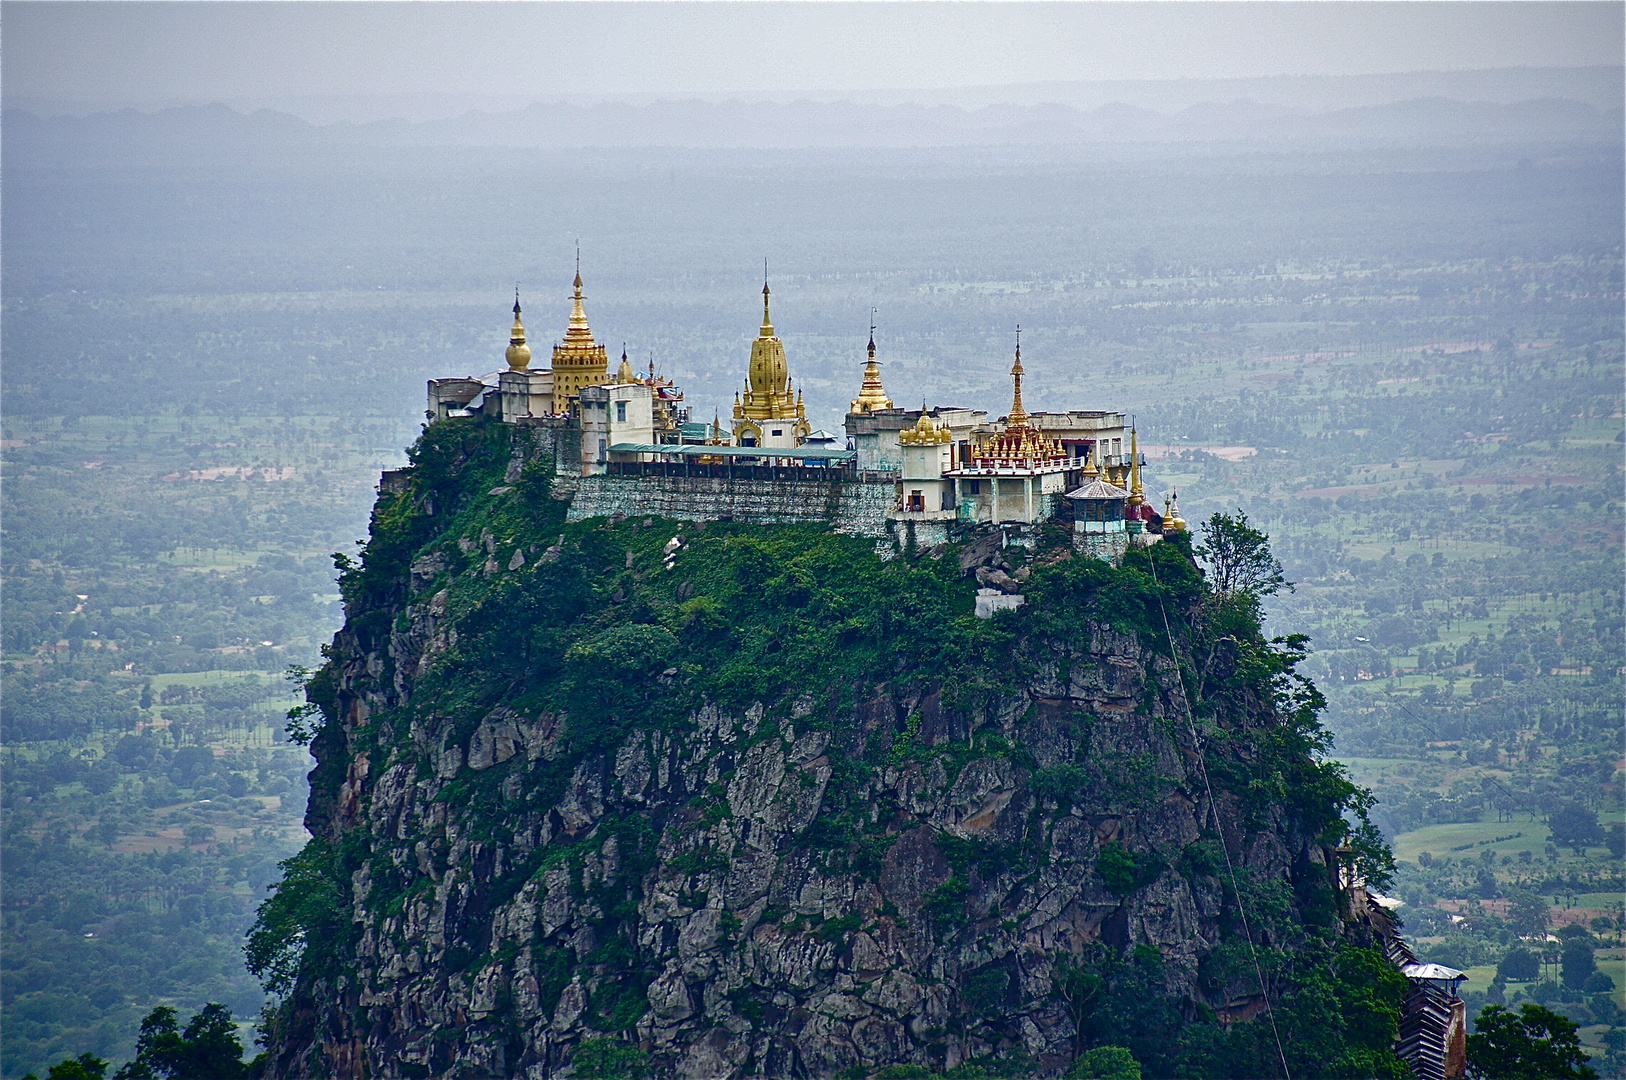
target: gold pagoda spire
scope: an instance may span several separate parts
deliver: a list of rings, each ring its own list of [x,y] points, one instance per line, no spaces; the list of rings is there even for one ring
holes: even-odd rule
[[[1025,467],[1066,463],[1065,453],[1059,443],[1047,437],[1033,425],[1023,405],[1021,393],[1021,381],[1024,370],[1021,362],[1020,343],[1020,328],[1018,325],[1015,358],[1011,372],[1013,379],[1013,404],[1002,431],[991,439],[973,455],[977,460],[1019,464]]]
[[[552,367],[555,379],[554,394],[559,402],[578,396],[583,387],[609,382],[607,349],[595,341],[584,310],[583,284],[580,269],[580,256],[578,247],[576,272],[573,281],[572,310],[563,342],[553,348]]]
[[[1021,381],[1024,371],[1021,361],[1020,342],[1020,325],[1016,329],[1016,343],[1014,364],[1010,372],[1013,378],[1013,403],[1006,425],[1007,431],[1030,426],[1028,416],[1023,405],[1021,391]]]
[[[511,370],[522,371],[527,369],[533,355],[526,341],[526,334],[521,319],[521,307],[517,287],[513,309],[514,321],[511,329],[510,340],[505,356]]]
[[[1188,524],[1179,514],[1177,489],[1165,500],[1165,508],[1163,516],[1163,529],[1165,536],[1171,532],[1182,532],[1186,530]]]
[[[753,341],[743,399],[737,394],[734,415],[735,420],[792,420],[799,424],[805,420],[804,410],[798,405],[794,385],[789,375],[783,342],[776,336],[769,309],[770,288],[765,279],[763,291],[764,305],[763,321],[757,338]]]
[[[874,313],[872,308],[872,320],[868,345],[868,358],[858,397],[851,401],[849,412],[855,414],[869,413],[882,409],[889,409],[893,407],[893,401],[885,393],[877,360],[874,333],[876,328],[873,318]]]
[[[584,336],[591,342],[591,335],[584,309],[583,284],[578,266],[573,282],[573,305],[566,335],[567,342],[574,336]]]
[[[625,344],[623,342],[623,350],[615,381],[619,384],[631,384],[638,380],[629,362]]]
[[[1140,471],[1137,434],[1137,430],[1132,422],[1131,428],[1130,471],[1130,495],[1127,501],[1130,506],[1139,506],[1144,504],[1145,500]]]

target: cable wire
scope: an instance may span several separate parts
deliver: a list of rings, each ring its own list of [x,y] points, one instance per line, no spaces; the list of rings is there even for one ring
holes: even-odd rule
[[[1198,770],[1203,781],[1211,814],[1234,891],[1245,937],[1261,992],[1265,1013],[1270,1026],[1285,1080],[1292,1080],[1292,1074],[1286,1058],[1258,955],[1235,867],[1230,854],[1206,767],[1204,745],[1197,732],[1192,709],[1192,698],[1186,691],[1183,673],[1163,598],[1161,584],[1158,579],[1154,559],[1149,556],[1148,561],[1157,591],[1160,611],[1171,651],[1170,656],[1181,682],[1182,696],[1185,700],[1185,715],[1197,757]]]

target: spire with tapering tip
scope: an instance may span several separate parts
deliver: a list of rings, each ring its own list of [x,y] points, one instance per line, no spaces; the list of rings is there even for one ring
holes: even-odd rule
[[[875,309],[872,309],[872,319],[868,344],[868,357],[858,397],[851,401],[849,412],[853,414],[863,414],[893,407],[893,401],[887,395],[882,384],[879,364],[876,358],[875,331]]]
[[[1130,462],[1130,495],[1128,501],[1129,505],[1137,507],[1145,503],[1144,491],[1142,483],[1139,460],[1137,430],[1132,420],[1130,431],[1131,435]]]
[[[1010,372],[1013,378],[1013,403],[1007,422],[1007,430],[1018,427],[1028,427],[1029,419],[1023,404],[1021,382],[1024,371],[1021,360],[1020,339],[1021,329],[1019,323],[1016,328],[1016,342],[1014,362]]]
[[[518,371],[526,370],[532,358],[532,353],[526,341],[526,332],[521,320],[521,308],[518,288],[516,285],[515,301],[513,307],[514,322],[511,329],[510,340],[505,356],[511,370]]]

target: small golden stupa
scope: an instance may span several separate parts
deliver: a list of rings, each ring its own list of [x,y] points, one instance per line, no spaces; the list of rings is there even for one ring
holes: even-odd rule
[[[881,375],[876,357],[876,348],[874,336],[875,326],[872,321],[868,346],[868,357],[863,380],[858,397],[851,401],[849,412],[853,414],[870,413],[879,410],[893,408],[893,401],[887,396],[881,381]]]

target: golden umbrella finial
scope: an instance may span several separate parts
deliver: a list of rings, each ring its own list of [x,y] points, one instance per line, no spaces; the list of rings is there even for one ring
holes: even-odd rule
[[[1018,323],[1016,330],[1016,340],[1015,357],[1011,373],[1013,380],[1013,403],[1007,424],[1007,430],[1027,426],[1028,416],[1022,403],[1021,382],[1024,371],[1021,361],[1020,344],[1021,327]]]

